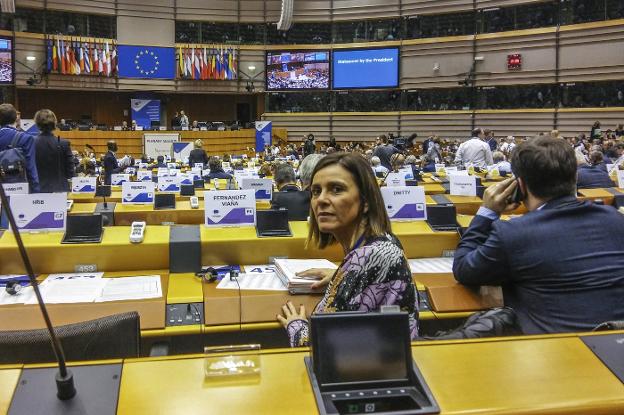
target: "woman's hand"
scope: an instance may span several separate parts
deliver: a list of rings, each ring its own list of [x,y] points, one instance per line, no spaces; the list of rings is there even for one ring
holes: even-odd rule
[[[307,279],[315,279],[320,280],[311,285],[311,288],[316,289],[328,285],[336,270],[335,269],[319,268],[313,268],[307,270],[296,273],[296,277]]]
[[[282,307],[283,316],[278,314],[277,319],[285,329],[291,321],[300,319],[305,320],[307,319],[306,315],[305,306],[301,304],[299,310],[298,314],[295,307],[290,300]]]

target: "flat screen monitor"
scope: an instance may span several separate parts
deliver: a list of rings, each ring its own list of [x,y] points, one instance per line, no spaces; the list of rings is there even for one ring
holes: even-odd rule
[[[334,89],[369,88],[397,88],[399,85],[399,48],[376,48],[374,49],[362,49],[334,50],[332,57],[332,83]]]
[[[0,84],[9,84],[13,83],[14,72],[13,55],[13,39],[8,37],[4,37],[0,36]]]
[[[321,388],[343,385],[354,384],[406,382],[409,378],[409,371],[412,364],[408,316],[404,313],[381,314],[373,313],[329,313],[313,316],[311,320],[312,336],[312,350],[314,370]]]
[[[315,90],[329,89],[330,85],[330,54],[329,50],[309,50],[307,51],[268,51],[266,55],[266,89],[270,91],[287,90]]]

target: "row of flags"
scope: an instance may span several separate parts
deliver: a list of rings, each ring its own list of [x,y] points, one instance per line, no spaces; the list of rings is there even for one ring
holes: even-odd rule
[[[118,72],[117,46],[114,42],[110,43],[107,41],[91,41],[87,42],[78,39],[58,37],[49,37],[47,40],[47,66],[48,72],[73,75],[90,75],[115,76]]]
[[[223,48],[186,46],[186,47],[179,46],[176,59],[177,63],[177,74],[178,78],[200,80],[233,80],[238,78],[238,59],[237,50],[230,48],[225,49]]]

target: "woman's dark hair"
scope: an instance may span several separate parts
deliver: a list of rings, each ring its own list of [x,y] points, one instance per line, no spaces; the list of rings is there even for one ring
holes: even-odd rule
[[[55,115],[51,110],[47,109],[40,109],[35,115],[34,120],[40,132],[46,134],[50,133],[56,129],[57,119]]]
[[[369,163],[360,155],[341,152],[326,156],[319,160],[311,176],[311,188],[314,184],[314,177],[320,170],[333,165],[339,165],[349,172],[357,186],[360,196],[360,211],[358,217],[359,222],[364,220],[365,229],[364,234],[366,238],[381,236],[391,232],[391,225],[379,187]],[[311,207],[310,214],[310,225],[307,243],[322,249],[336,242],[333,235],[321,232]],[[368,207],[366,214],[364,210],[365,203]]]
[[[514,175],[522,179],[530,191],[537,197],[549,200],[558,197],[575,194],[576,188],[577,163],[573,148],[563,140],[542,136],[524,142],[518,145],[512,154],[511,164]]]

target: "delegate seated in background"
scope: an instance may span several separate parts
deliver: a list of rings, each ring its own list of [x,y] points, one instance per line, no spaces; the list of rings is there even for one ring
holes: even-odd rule
[[[283,163],[276,167],[274,174],[274,179],[278,192],[273,193],[271,204],[272,209],[284,208],[288,210],[288,216],[289,220],[306,220],[309,214],[310,206],[310,192],[300,190],[296,183],[296,176],[292,167],[289,164]]]
[[[607,188],[614,187],[615,183],[611,179],[603,162],[603,153],[595,151],[590,154],[589,159],[589,165],[584,160],[578,161],[577,180],[577,189],[600,188]]]
[[[337,271],[317,269],[305,271],[301,274],[322,279],[315,286],[328,284],[324,296],[315,308],[314,313],[350,311],[378,312],[383,305],[397,305],[409,314],[411,335],[414,339],[418,333],[418,319],[417,296],[408,263],[398,239],[392,234],[391,226],[377,182],[367,161],[359,155],[346,153],[335,153],[320,160],[313,173],[311,188],[312,199],[308,243],[321,249],[338,242],[342,248],[345,256]],[[276,316],[287,331],[291,346],[302,346],[308,344],[309,328],[304,305],[297,310],[289,301],[282,309],[283,315]]]
[[[232,175],[226,173],[223,169],[222,164],[219,158],[213,156],[209,158],[208,164],[210,171],[209,175],[204,176],[204,179],[212,180],[213,179],[232,179]]]
[[[483,204],[459,242],[455,255],[453,271],[458,282],[468,285],[502,285],[504,304],[514,309],[523,332],[529,334],[588,331],[603,321],[624,320],[624,217],[612,207],[576,200],[576,158],[573,149],[564,140],[539,137],[519,144],[513,152],[511,163],[513,173],[518,179],[511,178],[487,188],[484,195]],[[523,202],[529,212],[522,216],[503,221],[498,218],[503,212],[515,209],[518,205],[510,200],[516,186],[520,187]]]

